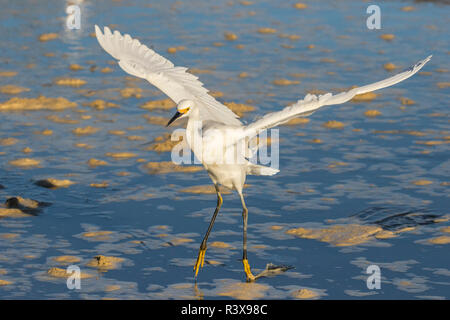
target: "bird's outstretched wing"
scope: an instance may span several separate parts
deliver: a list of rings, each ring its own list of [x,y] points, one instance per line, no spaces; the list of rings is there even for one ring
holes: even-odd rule
[[[430,56],[411,67],[405,71],[396,75],[378,82],[363,86],[354,88],[346,92],[343,92],[336,95],[329,93],[317,96],[315,95],[307,94],[304,99],[300,100],[294,104],[287,107],[280,111],[267,114],[262,118],[246,126],[243,131],[244,137],[254,136],[262,130],[277,126],[294,118],[307,116],[311,114],[321,107],[329,105],[341,104],[350,100],[356,95],[374,91],[380,89],[396,84],[410,77],[416,73],[431,59],[431,54]]]
[[[195,75],[186,72],[187,68],[181,67],[175,67],[174,64],[127,34],[122,36],[117,30],[112,33],[108,27],[104,27],[104,34],[96,24],[95,29],[97,39],[103,49],[116,59],[119,60],[119,66],[126,72],[137,77],[145,79],[158,88],[168,96],[176,103],[183,99],[189,99],[198,104],[201,109],[201,120],[213,120],[224,124],[241,126],[240,118],[228,108],[213,98]]]

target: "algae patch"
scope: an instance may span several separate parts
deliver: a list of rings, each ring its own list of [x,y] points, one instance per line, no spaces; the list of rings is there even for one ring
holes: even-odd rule
[[[58,78],[60,79],[55,79],[54,83],[57,85],[62,86],[78,87],[82,86],[86,84],[86,81],[81,79],[75,78]]]
[[[99,255],[97,256],[96,256],[90,261],[86,264],[87,266],[96,268],[100,270],[101,271],[105,271],[115,269],[117,269],[124,260],[125,259],[117,257],[109,256]]]
[[[433,238],[428,239],[428,242],[432,244],[450,244],[450,236],[444,236],[446,235],[442,236],[441,236]]]
[[[299,117],[301,118],[296,118],[292,119],[282,125],[292,126],[297,125],[301,125],[306,124],[310,122],[310,119],[306,118],[303,118]]]
[[[162,162],[149,162],[144,165],[144,167],[148,172],[150,174],[163,174],[175,172],[197,172],[202,170],[203,168],[199,166],[182,166],[174,164],[172,161],[164,161]]]
[[[70,108],[73,108],[77,106],[77,104],[66,99],[61,97],[55,98],[50,98],[42,96],[36,98],[20,98],[16,97],[12,98],[6,102],[0,103],[0,111],[30,111],[41,110],[58,111]]]
[[[13,77],[17,75],[17,72],[13,71],[0,71],[0,77]]]
[[[292,80],[281,78],[280,79],[276,79],[272,81],[273,84],[279,86],[286,86],[300,84],[300,81],[296,80]]]
[[[258,33],[263,34],[273,34],[277,32],[277,30],[273,28],[263,27],[264,28],[259,28],[257,31]]]
[[[67,255],[63,255],[65,256],[59,256],[55,257],[54,256],[52,260],[62,265],[67,265],[77,263],[81,261],[81,260],[79,257]]]
[[[240,117],[244,116],[245,113],[255,110],[255,107],[250,105],[239,103],[229,102],[225,102],[224,105],[225,105]]]
[[[100,188],[105,188],[109,186],[110,185],[106,182],[101,182],[99,183],[91,183],[90,185],[91,187]]]
[[[5,280],[0,279],[0,286],[4,286],[12,284],[13,282]]]
[[[117,159],[124,159],[136,157],[137,155],[133,153],[129,152],[120,152],[112,153],[114,152],[109,152],[105,154],[106,156],[111,157]]]
[[[374,92],[369,92],[367,93],[359,94],[353,97],[351,101],[354,102],[366,102],[371,101],[376,98],[379,94],[373,93]]]
[[[344,128],[345,124],[339,121],[333,120],[332,120],[325,122],[323,125],[323,127],[331,129],[340,129]]]
[[[83,135],[87,135],[94,134],[100,130],[100,128],[96,128],[91,126],[88,126],[84,127],[79,127],[72,130],[72,133],[79,136]]]
[[[142,89],[140,88],[129,87],[120,90],[120,95],[124,98],[131,98],[129,97],[141,98],[142,96]]]
[[[103,160],[99,160],[94,158],[92,158],[87,161],[89,162],[87,162],[90,167],[94,168],[98,166],[104,166],[108,164],[107,162]]]
[[[393,34],[384,34],[380,35],[380,38],[386,41],[392,41],[395,37],[395,35]]]
[[[387,64],[383,64],[385,65],[383,66],[386,71],[392,71],[398,68],[399,67],[392,63],[385,63]]]
[[[22,92],[30,91],[30,89],[14,85],[6,85],[0,87],[0,91],[1,93],[14,95],[19,94]]]
[[[35,182],[35,184],[42,187],[51,189],[64,188],[68,187],[76,182],[66,179],[62,179],[62,180],[52,178],[48,178],[48,179],[39,180]]]
[[[229,244],[221,241],[214,241],[209,244],[209,247],[213,248],[228,249],[233,247]]]
[[[254,282],[244,283],[234,283],[227,285],[218,292],[218,296],[225,296],[241,300],[251,300],[263,298],[268,290],[269,290],[269,286],[262,284]]]
[[[111,235],[114,233],[111,231],[91,231],[89,232],[85,232],[80,235],[83,237],[91,240],[98,241],[106,241],[111,239]]]
[[[117,104],[105,101],[106,100],[99,99],[95,99],[97,100],[91,101],[93,102],[82,104],[88,106],[97,110],[103,110],[107,108],[117,108],[119,107]]]
[[[57,278],[67,278],[73,274],[71,273],[67,273],[67,270],[65,269],[55,267],[51,267],[47,272],[48,275]],[[80,272],[79,277],[81,278],[79,279],[84,279],[93,277],[93,275],[88,273]]]
[[[313,239],[329,243],[336,246],[352,246],[368,242],[375,239],[379,234],[381,238],[387,238],[385,231],[380,226],[368,225],[348,224],[350,225],[336,225],[326,228],[319,229],[311,228],[304,228],[302,227],[290,229],[284,233],[307,239]],[[410,230],[400,230],[395,233],[391,233],[393,238],[398,233]]]
[[[15,218],[25,217],[30,216],[26,214],[19,209],[13,208],[4,208],[0,207],[0,218],[8,217]]]
[[[16,144],[19,140],[15,138],[10,137],[8,138],[1,138],[0,141],[0,146],[10,146]]]
[[[173,108],[176,106],[174,102],[170,99],[163,99],[161,100],[149,101],[141,105],[140,108],[148,110],[168,110]]]
[[[304,288],[293,292],[292,295],[294,298],[299,299],[315,299],[320,297],[320,295],[316,292],[312,290]]]
[[[22,158],[18,159],[9,161],[9,164],[15,166],[25,168],[38,166],[40,164],[40,160],[28,158]]]
[[[184,188],[178,191],[185,193],[200,194],[216,194],[216,190],[214,186],[212,185],[198,185],[200,186],[195,186]],[[221,188],[219,189],[222,194],[231,194],[230,190],[223,187],[219,187]]]
[[[364,115],[368,117],[372,117],[370,118],[376,117],[382,114],[381,113],[381,112],[377,110],[368,110],[364,112]]]
[[[59,35],[56,33],[44,33],[46,34],[41,34],[38,38],[39,41],[44,42],[50,41],[59,38]]]
[[[146,150],[150,150],[155,151],[159,153],[164,152],[170,152],[174,146],[181,142],[181,139],[176,141],[172,141],[171,136],[171,134],[167,133],[166,133],[161,136],[155,138],[150,146],[144,149]]]
[[[298,2],[300,3],[295,3],[293,6],[294,8],[299,9],[305,9],[309,6],[306,5],[308,4],[302,3]]]

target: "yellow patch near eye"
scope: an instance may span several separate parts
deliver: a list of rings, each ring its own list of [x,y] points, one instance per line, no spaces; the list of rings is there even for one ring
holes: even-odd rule
[[[178,111],[183,114],[187,112],[187,110],[188,112],[190,108],[188,107],[186,108]]]

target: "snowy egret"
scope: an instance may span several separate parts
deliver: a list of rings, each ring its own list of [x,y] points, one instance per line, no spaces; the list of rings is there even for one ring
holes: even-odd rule
[[[252,281],[259,277],[252,274],[247,256],[247,228],[248,212],[242,191],[247,175],[275,175],[280,170],[255,164],[247,160],[254,150],[241,150],[242,141],[255,136],[263,130],[271,128],[284,123],[294,118],[308,116],[323,106],[341,104],[350,100],[356,95],[370,92],[396,84],[414,75],[430,60],[430,56],[403,72],[384,80],[360,87],[334,95],[330,93],[319,96],[308,94],[302,99],[278,112],[269,113],[260,119],[248,125],[244,125],[232,111],[212,97],[197,77],[187,72],[187,68],[174,66],[171,62],[127,34],[122,36],[118,31],[113,32],[106,26],[103,32],[96,24],[95,30],[98,41],[104,50],[119,61],[119,66],[127,73],[146,80],[170,97],[177,105],[177,111],[167,125],[178,119],[187,117],[186,138],[189,146],[197,158],[201,160],[213,183],[217,194],[217,205],[206,233],[201,243],[197,259],[194,267],[195,277],[204,264],[207,241],[217,215],[223,202],[219,187],[221,185],[237,191],[243,207],[243,254],[242,261],[248,282]],[[224,161],[224,155],[229,151],[236,156],[233,161]],[[250,148],[249,144],[244,143],[244,147]]]

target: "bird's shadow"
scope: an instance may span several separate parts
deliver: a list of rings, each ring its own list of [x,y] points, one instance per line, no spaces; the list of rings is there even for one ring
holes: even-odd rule
[[[373,224],[381,226],[384,230],[395,231],[407,227],[416,227],[422,225],[434,224],[437,218],[441,218],[442,214],[435,213],[431,213],[429,208],[411,208],[389,207],[370,207],[350,216],[353,219],[358,219],[368,224]]]
[[[258,278],[271,277],[278,275],[287,271],[295,268],[295,267],[287,265],[277,265],[270,263],[268,263],[265,269],[258,274],[254,276],[256,281]]]

